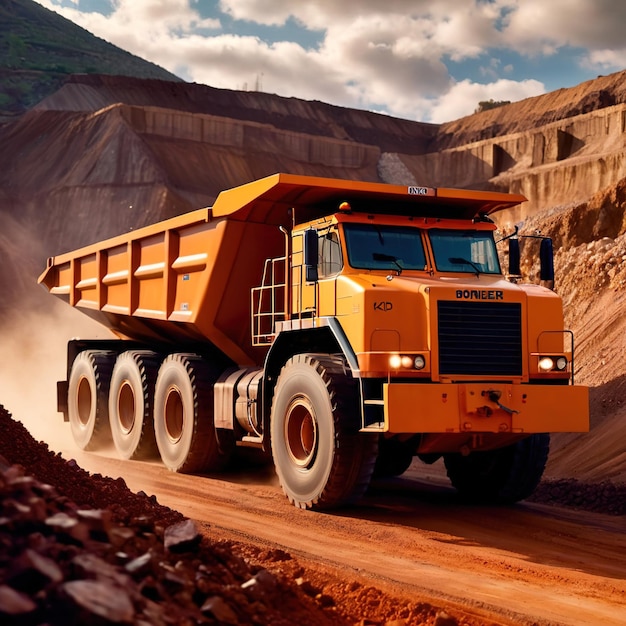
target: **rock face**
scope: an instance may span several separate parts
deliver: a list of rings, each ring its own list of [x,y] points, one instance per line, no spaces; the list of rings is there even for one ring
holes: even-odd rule
[[[626,173],[623,138],[626,101],[623,72],[569,89],[526,100],[439,126],[396,119],[377,114],[260,93],[223,90],[201,85],[105,76],[74,76],[57,92],[13,123],[0,128],[0,141],[4,148],[0,156],[0,211],[23,216],[42,243],[37,262],[53,254],[212,203],[220,191],[279,171],[353,179],[441,186],[502,189],[525,194],[530,200],[504,218],[508,226],[545,208],[579,202],[618,182]]]
[[[626,103],[626,72],[622,71],[585,82],[575,87],[562,89],[505,106],[455,120],[441,125],[438,132],[435,150],[449,149],[456,146],[533,130],[556,122],[560,122],[601,109]]]
[[[624,145],[624,121],[626,117],[626,105],[619,104],[571,117],[531,129],[468,143],[418,156],[401,155],[401,159],[419,180],[427,179],[434,186],[450,185],[452,179],[455,186],[478,188],[492,187],[525,195],[529,201],[506,214],[508,223],[515,223],[550,207],[588,199],[595,193],[619,182],[626,174],[626,163]]]
[[[108,76],[73,76],[60,90],[37,105],[34,110],[94,112],[119,103],[137,107],[152,107],[194,114],[212,115],[242,122],[255,122],[286,131],[377,146],[382,151],[399,151],[409,154],[421,154],[437,134],[438,125],[413,122],[374,113],[335,106],[315,101],[307,101],[258,92],[234,91],[196,84],[167,82],[158,80],[141,80]]]

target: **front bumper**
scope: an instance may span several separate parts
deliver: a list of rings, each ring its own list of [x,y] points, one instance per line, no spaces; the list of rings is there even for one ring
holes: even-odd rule
[[[421,384],[385,383],[383,387],[383,408],[384,422],[370,426],[367,430],[394,433],[498,433],[522,434],[566,432],[587,432],[589,428],[589,409],[588,388],[584,386],[567,386],[524,384],[473,383],[429,383]]]

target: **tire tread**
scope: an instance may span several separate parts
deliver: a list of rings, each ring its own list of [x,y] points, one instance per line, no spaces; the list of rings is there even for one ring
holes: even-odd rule
[[[355,502],[364,495],[370,483],[374,469],[378,448],[378,435],[359,432],[360,424],[360,415],[357,402],[358,394],[357,381],[352,377],[344,357],[340,355],[331,354],[303,353],[294,356],[286,363],[281,372],[285,371],[292,364],[305,364],[319,375],[328,391],[333,418],[335,437],[335,454],[331,473],[326,484],[316,498],[306,501],[299,501],[282,486],[291,503],[300,508],[324,510],[332,509]]]

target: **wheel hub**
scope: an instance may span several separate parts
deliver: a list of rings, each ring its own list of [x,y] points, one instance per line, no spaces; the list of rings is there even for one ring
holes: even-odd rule
[[[128,381],[125,380],[120,388],[118,396],[118,418],[120,427],[124,434],[128,434],[133,430],[135,419],[135,395],[131,386]]]
[[[83,376],[78,383],[78,390],[76,395],[77,399],[77,414],[79,421],[82,426],[86,426],[88,425],[92,409],[93,401],[91,387],[89,380]]]
[[[174,443],[180,440],[183,432],[183,423],[184,419],[183,404],[180,391],[177,387],[171,387],[167,393],[164,414],[165,428],[168,438]]]
[[[296,398],[291,404],[286,415],[285,426],[285,440],[288,452],[292,462],[299,467],[306,468],[311,466],[316,455],[318,444],[318,438],[317,423],[312,405],[306,398]]]

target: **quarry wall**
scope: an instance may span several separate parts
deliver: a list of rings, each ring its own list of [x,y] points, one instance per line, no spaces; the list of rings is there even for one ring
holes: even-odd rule
[[[0,152],[0,212],[17,213],[31,222],[44,248],[67,249],[204,206],[210,206],[220,191],[278,172],[402,184],[500,190],[524,194],[529,201],[499,218],[505,229],[545,209],[582,203],[626,177],[626,72],[463,118],[440,126],[424,124],[372,113],[266,94],[218,90],[207,86],[115,77],[79,76],[11,124],[0,128],[0,142],[6,149]]]
[[[626,105],[620,104],[555,122],[527,131],[505,135],[421,155],[397,155],[418,183],[433,186],[455,186],[509,191],[525,195],[529,199],[522,206],[505,214],[505,221],[515,223],[546,208],[584,201],[599,191],[617,182],[626,176]]]

